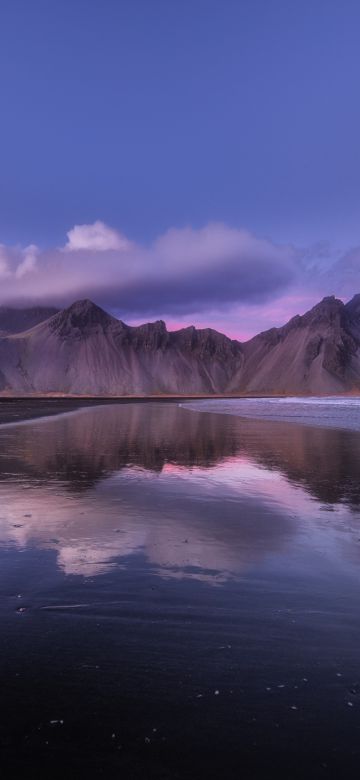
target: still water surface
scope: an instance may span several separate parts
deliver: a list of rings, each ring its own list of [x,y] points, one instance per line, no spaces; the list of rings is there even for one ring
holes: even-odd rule
[[[84,409],[67,415],[0,428],[0,560],[1,618],[0,679],[2,695],[1,744],[2,777],[11,778],[32,769],[47,776],[70,776],[142,778],[292,778],[358,776],[360,724],[360,436],[359,432],[216,414],[168,404],[128,405]]]

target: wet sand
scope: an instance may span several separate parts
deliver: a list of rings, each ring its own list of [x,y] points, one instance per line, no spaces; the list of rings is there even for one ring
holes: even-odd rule
[[[196,400],[206,400],[208,396],[182,396],[170,395],[172,396],[103,397],[90,397],[86,396],[80,397],[68,396],[62,397],[40,396],[18,397],[0,396],[0,425],[10,423],[50,416],[76,411],[82,408],[104,406],[131,404],[177,403]]]
[[[137,780],[263,779],[357,778],[360,755],[360,687],[358,653],[360,634],[358,599],[360,583],[360,437],[358,433],[190,411],[171,403],[109,405],[22,426],[0,428],[0,618],[1,622],[0,669],[2,708],[0,719],[0,774],[5,780],[33,773],[40,777],[133,778]],[[75,410],[57,398],[53,413]]]
[[[54,397],[47,397],[42,397],[14,398],[6,397],[0,397],[0,425],[10,423],[17,422],[51,416],[74,411],[92,406],[103,406],[140,403],[144,404],[152,402],[171,402],[175,403],[181,400],[185,400],[184,397],[174,397],[154,399],[142,397],[134,398],[104,398],[98,397],[94,398]]]

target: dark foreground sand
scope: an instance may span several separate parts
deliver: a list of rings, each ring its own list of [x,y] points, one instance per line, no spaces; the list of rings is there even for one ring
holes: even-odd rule
[[[40,397],[22,398],[0,398],[0,425],[15,422],[34,419],[41,417],[55,415],[75,411],[83,407],[119,404],[161,402],[177,403],[188,399],[183,396],[178,397],[159,397],[155,398],[151,397],[107,398],[60,398]]]

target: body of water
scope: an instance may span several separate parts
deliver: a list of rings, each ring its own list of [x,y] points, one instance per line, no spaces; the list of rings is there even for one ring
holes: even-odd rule
[[[226,414],[254,419],[279,420],[314,426],[337,428],[360,431],[360,397],[343,396],[319,397],[312,397],[264,398],[218,399],[210,399],[187,402],[183,406],[196,411],[205,411]]]
[[[77,777],[81,771],[88,777],[198,779],[357,777],[360,755],[360,607],[360,441],[357,400],[346,398],[345,425],[339,423],[340,400],[283,401],[207,401],[186,404],[132,404],[84,409],[63,416],[0,427],[0,579],[2,639],[0,649],[1,718],[0,729],[1,778],[26,777],[30,770],[40,777]],[[335,427],[324,422],[336,414]]]

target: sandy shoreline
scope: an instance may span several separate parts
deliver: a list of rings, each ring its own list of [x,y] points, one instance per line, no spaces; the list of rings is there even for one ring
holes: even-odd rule
[[[146,398],[89,398],[53,397],[3,398],[0,398],[0,425],[19,422],[57,415],[65,413],[72,412],[88,407],[130,403],[147,403],[158,400],[165,401],[178,401],[181,399],[168,399],[164,398],[160,399]]]
[[[171,403],[180,403],[188,401],[205,400],[219,400],[254,397],[253,396],[215,395],[170,395],[128,396],[111,397],[107,396],[85,396],[53,395],[10,396],[0,395],[0,425],[19,422],[71,412],[87,407],[124,404]]]
[[[234,396],[172,395],[154,396],[121,396],[117,397],[65,396],[50,395],[46,396],[31,395],[22,397],[12,396],[0,396],[0,425],[25,421],[72,412],[85,408],[97,406],[127,404],[168,403],[178,403],[188,401],[227,398],[234,398]]]
[[[112,405],[160,403],[181,404],[185,402],[220,400],[257,400],[289,399],[293,396],[285,395],[272,396],[236,395],[185,395],[127,396],[112,397],[106,396],[102,397],[80,396],[39,396],[34,395],[25,397],[0,396],[0,425],[27,421],[77,411],[83,408]],[[343,394],[344,398],[354,397],[354,394]],[[309,396],[296,396],[293,400],[301,398],[309,398]],[[329,399],[333,396],[322,396]]]

